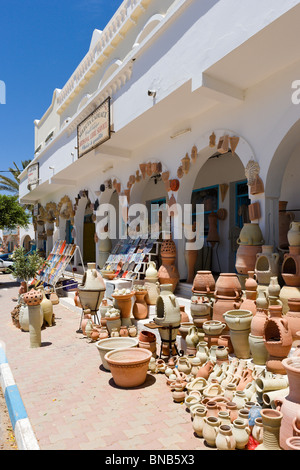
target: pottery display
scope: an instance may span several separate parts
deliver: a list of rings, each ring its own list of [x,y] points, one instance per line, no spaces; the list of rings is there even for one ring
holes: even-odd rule
[[[121,348],[136,348],[138,345],[138,338],[122,337],[117,338],[110,338],[98,341],[96,344],[101,360],[103,366],[106,370],[110,370],[110,367],[108,363],[105,358],[106,353],[113,350]]]
[[[248,291],[256,292],[257,290],[258,285],[256,275],[254,271],[248,271],[248,277],[245,281],[245,290]]]
[[[292,222],[295,218],[295,215],[291,212],[286,211],[287,206],[288,202],[286,201],[279,201],[279,248],[283,249],[287,249],[289,245],[289,242],[287,236],[290,226]]]
[[[255,272],[258,284],[269,285],[271,277],[279,275],[279,260],[280,262],[279,254],[273,252],[273,246],[269,245],[262,245],[262,252],[257,255],[255,266]]]
[[[118,349],[105,353],[105,360],[109,366],[114,381],[116,385],[122,388],[131,388],[141,386],[146,380],[149,363],[152,356],[150,351],[140,348],[129,348],[125,349]]]

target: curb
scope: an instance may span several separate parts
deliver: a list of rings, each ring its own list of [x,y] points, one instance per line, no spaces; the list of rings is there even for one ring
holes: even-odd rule
[[[1,386],[14,432],[18,450],[40,450],[39,446],[33,431],[29,420],[17,386],[16,385],[10,368],[4,351],[0,344],[0,380]]]

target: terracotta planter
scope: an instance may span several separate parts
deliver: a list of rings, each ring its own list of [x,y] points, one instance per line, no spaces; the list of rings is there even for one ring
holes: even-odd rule
[[[103,366],[106,370],[110,370],[110,367],[108,363],[105,358],[106,353],[117,349],[130,348],[136,348],[138,345],[138,338],[122,337],[118,337],[116,338],[109,338],[98,341],[96,344],[101,360]]]
[[[112,294],[112,296],[117,302],[118,308],[120,309],[121,313],[121,318],[130,318],[131,313],[132,309],[132,298],[134,295],[134,291],[129,294],[120,295]]]
[[[282,364],[288,377],[289,387],[289,394],[285,398],[275,401],[279,409],[283,416],[280,429],[280,445],[283,449],[287,450],[286,440],[293,435],[299,435],[300,431],[297,419],[299,417],[300,407],[300,357],[290,357],[282,360]]]
[[[262,249],[261,246],[257,245],[251,246],[253,245],[239,245],[236,256],[236,261],[235,266],[238,273],[242,275],[247,275],[249,271],[254,271],[255,269],[257,254],[261,253]]]
[[[146,319],[148,316],[148,308],[147,304],[145,300],[145,297],[147,293],[147,289],[143,291],[135,291],[134,295],[135,293],[136,300],[133,306],[133,316],[138,320]]]
[[[141,348],[130,348],[126,349],[120,349],[106,353],[105,358],[110,368],[115,384],[122,388],[131,388],[141,386],[146,380],[149,363],[152,356],[152,352]]]
[[[214,295],[215,287],[215,281],[211,271],[197,271],[197,273],[195,277],[193,282],[192,291],[194,294],[207,295]]]

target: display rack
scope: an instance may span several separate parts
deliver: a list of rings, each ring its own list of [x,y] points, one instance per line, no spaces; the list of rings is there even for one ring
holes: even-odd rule
[[[76,252],[78,252],[83,266],[83,261],[82,256],[80,250],[78,246],[74,244],[67,244],[65,240],[61,241],[61,240],[56,242],[44,265],[42,267],[37,274],[36,279],[39,283],[43,283],[52,287],[57,290],[56,284],[63,275],[66,268],[71,262]],[[74,286],[78,284],[74,282]]]

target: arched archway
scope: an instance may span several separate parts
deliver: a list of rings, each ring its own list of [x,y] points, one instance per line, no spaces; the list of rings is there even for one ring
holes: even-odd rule
[[[234,271],[235,267],[235,253],[234,249],[239,230],[239,222],[237,219],[237,212],[239,207],[240,201],[237,197],[237,185],[241,184],[245,193],[246,204],[250,204],[251,196],[248,197],[248,186],[245,171],[245,167],[250,160],[256,160],[253,150],[245,139],[231,131],[224,129],[214,130],[215,140],[215,145],[210,145],[212,133],[207,133],[199,138],[195,145],[197,149],[197,157],[191,162],[189,171],[180,178],[180,186],[176,196],[177,202],[181,207],[184,214],[184,204],[191,204],[194,191],[198,191],[200,195],[210,188],[215,188],[215,195],[218,209],[222,208],[226,210],[226,216],[224,220],[219,220],[220,244],[217,246],[218,252],[212,262],[213,270],[220,271]],[[238,144],[232,153],[229,144],[229,151],[223,154],[218,151],[218,144],[221,137],[226,135],[233,137],[238,137]],[[184,257],[182,255],[178,260],[178,268],[182,279],[186,279],[187,269]],[[183,237],[177,241],[177,246],[178,252],[185,253],[185,247],[186,239]],[[221,191],[221,184],[228,188],[226,194],[222,196]],[[206,218],[210,211],[205,211]]]
[[[279,200],[288,201],[287,210],[294,210],[296,220],[300,220],[300,212],[298,212],[298,203],[300,195],[299,188],[298,177],[300,169],[298,156],[300,149],[300,119],[297,119],[285,134],[276,149],[269,165],[266,175],[266,185],[265,189],[266,203],[266,237],[268,242],[278,248],[279,236]]]

